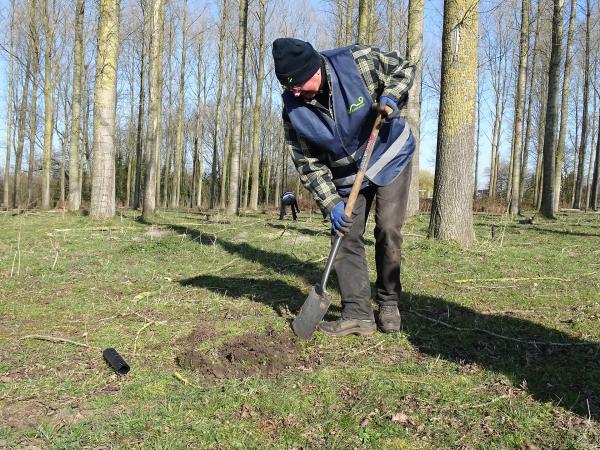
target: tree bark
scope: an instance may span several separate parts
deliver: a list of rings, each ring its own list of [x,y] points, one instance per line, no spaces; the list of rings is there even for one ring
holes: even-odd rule
[[[586,207],[582,202],[584,171],[584,166],[586,157],[588,136],[589,116],[588,108],[589,100],[590,76],[590,16],[591,14],[590,1],[586,0],[586,27],[585,40],[584,63],[583,107],[580,146],[579,149],[577,171],[577,176],[575,186],[575,198],[573,204],[573,208],[578,209]]]
[[[357,43],[362,45],[367,44],[368,34],[369,5],[370,0],[359,0],[358,19],[358,30]]]
[[[353,15],[354,7],[353,0],[347,0],[345,34],[345,45],[347,46],[351,44],[353,36],[353,20],[354,16]]]
[[[142,195],[142,181],[143,159],[143,147],[142,136],[144,128],[145,83],[146,61],[146,50],[147,10],[146,0],[140,0],[142,14],[141,53],[139,75],[140,82],[139,87],[139,93],[138,116],[136,140],[135,174],[134,189],[134,197],[133,208],[137,210],[141,207]]]
[[[175,152],[174,165],[174,172],[171,196],[171,201],[170,205],[173,209],[179,207],[180,203],[181,189],[183,166],[183,132],[184,120],[185,98],[184,94],[185,90],[185,75],[187,36],[187,0],[184,0],[183,5],[182,45],[181,64],[179,86],[178,105]]]
[[[220,130],[220,113],[222,98],[223,64],[225,41],[225,31],[228,18],[228,0],[223,0],[221,11],[221,15],[219,31],[219,42],[218,73],[216,90],[216,101],[214,115],[213,153],[212,158],[210,193],[210,203],[209,205],[211,209],[215,208],[217,197],[217,176],[218,150],[218,142]],[[224,178],[221,183],[225,183]]]
[[[53,111],[54,108],[52,100],[52,84],[51,67],[53,55],[53,36],[54,32],[48,4],[49,0],[44,0],[44,27],[46,39],[45,47],[44,76],[44,138],[42,176],[42,209],[46,210],[50,208],[50,168],[52,148],[52,133]]]
[[[12,103],[13,91],[13,70],[14,36],[14,22],[15,0],[10,0],[9,51],[9,77],[7,101],[7,114],[6,137],[5,173],[4,178],[3,204],[5,209],[9,210],[9,205],[10,167],[10,163],[12,136],[12,115],[13,107]]]
[[[522,164],[522,150],[524,107],[526,84],[526,73],[529,45],[529,18],[530,0],[522,0],[521,27],[520,36],[518,76],[515,98],[515,108],[513,134],[512,159],[512,168],[511,193],[509,205],[509,213],[514,216],[520,212],[520,205],[519,200],[521,172],[520,171]]]
[[[564,0],[554,0],[554,9],[552,25],[552,49],[550,59],[550,63],[547,96],[546,116],[544,137],[543,156],[543,186],[541,211],[544,216],[548,218],[554,218],[554,183],[556,133],[558,102],[558,92],[560,77],[560,70],[561,52],[563,29],[563,12]]]
[[[442,72],[435,179],[433,199],[429,228],[429,237],[440,240],[453,240],[463,245],[468,245],[475,240],[472,215],[473,172],[472,174],[475,99],[477,86],[477,45],[478,23],[478,2],[471,0],[446,0],[444,6],[444,16],[442,40]]]
[[[407,217],[413,216],[419,212],[419,171],[420,135],[420,118],[421,90],[423,67],[423,31],[424,9],[424,0],[410,0],[408,14],[407,51],[408,60],[415,65],[415,70],[414,81],[409,91],[407,110],[407,120],[412,130],[415,140],[415,151],[412,158],[412,170],[407,209]]]
[[[260,134],[261,128],[260,124],[261,116],[262,95],[264,76],[264,70],[265,38],[266,14],[266,0],[259,0],[259,40],[258,57],[257,61],[258,65],[257,84],[254,108],[252,146],[252,180],[250,200],[250,209],[254,211],[258,210],[258,198],[260,178],[259,175],[260,150],[259,146],[260,142]]]
[[[144,185],[144,199],[142,211],[142,216],[144,220],[148,220],[155,214],[156,204],[156,174],[157,170],[156,159],[156,152],[157,150],[156,139],[159,126],[158,119],[158,104],[162,98],[162,87],[159,83],[159,72],[163,70],[159,64],[160,60],[159,53],[161,46],[163,24],[160,22],[163,16],[162,11],[164,7],[163,0],[152,0],[151,19],[151,42],[149,66],[149,109],[148,124],[146,134],[146,159],[145,163],[146,167]]]
[[[68,208],[71,211],[78,211],[81,203],[81,189],[79,177],[79,147],[81,115],[81,96],[83,53],[83,25],[85,6],[85,0],[77,0],[76,11],[75,34],[74,59],[73,80],[72,113],[72,118],[69,161],[69,185]]]
[[[237,46],[236,65],[236,79],[234,109],[232,136],[231,159],[231,165],[229,185],[229,198],[226,212],[230,215],[239,213],[239,161],[241,149],[242,120],[244,93],[244,83],[246,48],[247,18],[248,8],[248,0],[241,0],[239,10],[239,29]]]
[[[598,114],[598,121],[597,132],[598,134],[596,142],[596,148],[594,168],[593,172],[592,185],[590,199],[590,206],[594,211],[598,211],[598,194],[599,188],[600,166],[600,114]]]
[[[110,218],[115,215],[115,135],[117,68],[119,41],[119,0],[100,0],[99,7],[99,18],[94,101],[94,162],[92,178],[91,217],[99,219]]]

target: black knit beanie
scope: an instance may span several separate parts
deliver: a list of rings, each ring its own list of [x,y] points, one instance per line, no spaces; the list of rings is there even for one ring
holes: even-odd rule
[[[321,65],[321,55],[307,42],[292,38],[278,38],[273,43],[272,52],[275,65],[275,74],[282,85],[289,87],[302,84],[314,75]]]

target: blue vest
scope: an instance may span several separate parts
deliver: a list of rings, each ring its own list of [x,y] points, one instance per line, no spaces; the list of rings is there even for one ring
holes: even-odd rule
[[[334,185],[341,195],[348,195],[355,177],[377,114],[371,110],[373,100],[357,67],[350,47],[323,52],[327,67],[327,73],[331,91],[334,120],[322,110],[305,102],[302,98],[297,98],[289,91],[285,91],[282,96],[284,104],[291,123],[299,137],[303,138],[321,154],[321,158],[331,171]],[[396,118],[382,126],[366,172],[362,188],[366,187],[370,182],[379,186],[384,186],[393,182],[410,161],[415,149],[415,141],[410,128],[404,118]]]

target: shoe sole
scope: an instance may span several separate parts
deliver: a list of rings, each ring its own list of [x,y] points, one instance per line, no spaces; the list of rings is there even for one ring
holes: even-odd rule
[[[338,332],[328,332],[319,328],[319,331],[329,336],[337,337],[341,337],[353,334],[360,336],[369,336],[374,334],[377,331],[377,327],[371,330],[357,329],[349,329]]]

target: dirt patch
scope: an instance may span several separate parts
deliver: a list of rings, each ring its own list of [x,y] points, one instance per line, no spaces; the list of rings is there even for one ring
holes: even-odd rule
[[[182,367],[196,371],[205,377],[212,380],[236,378],[244,378],[256,375],[272,378],[297,370],[306,370],[317,366],[320,361],[317,357],[302,355],[298,340],[291,331],[277,332],[270,328],[261,333],[250,333],[232,337],[213,350],[201,350],[197,347],[203,342],[213,339],[217,336],[216,329],[206,322],[200,322],[190,335],[181,342],[183,349],[177,357],[177,363]]]

